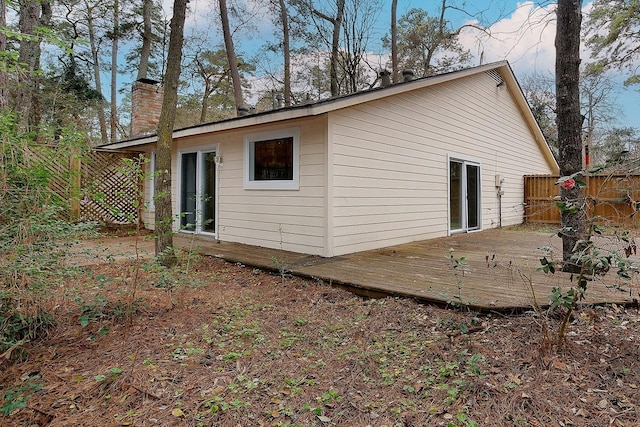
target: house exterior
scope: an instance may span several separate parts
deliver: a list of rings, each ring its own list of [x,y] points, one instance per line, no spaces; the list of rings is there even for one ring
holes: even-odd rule
[[[217,239],[328,257],[410,242],[523,222],[523,175],[558,173],[558,166],[532,114],[508,63],[501,62],[411,81],[309,104],[289,107],[174,131],[172,158],[172,199],[176,230]],[[157,137],[152,134],[104,146],[113,149],[136,148],[152,155]],[[153,203],[143,218],[147,227],[153,228]],[[146,199],[152,201],[153,182],[146,186]]]

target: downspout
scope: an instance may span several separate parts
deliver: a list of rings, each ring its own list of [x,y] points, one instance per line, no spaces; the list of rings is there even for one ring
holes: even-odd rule
[[[498,205],[498,228],[502,228],[502,196],[504,195],[504,191],[502,187],[504,180],[501,176],[502,175],[497,174],[495,177],[495,185],[497,189]]]

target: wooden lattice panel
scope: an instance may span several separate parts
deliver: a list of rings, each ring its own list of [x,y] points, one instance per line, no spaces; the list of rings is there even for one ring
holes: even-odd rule
[[[99,151],[91,151],[82,157],[81,178],[81,185],[82,193],[80,201],[80,217],[85,220],[99,221],[111,225],[136,224],[139,220],[139,208],[140,204],[136,197],[140,196],[141,184],[136,169],[125,162],[125,159],[130,159],[137,156],[137,153],[130,153]]]
[[[24,152],[25,160],[33,167],[37,164],[39,168],[41,167],[47,170],[49,177],[48,186],[61,201],[69,201],[71,181],[70,180],[70,174],[69,159],[67,155],[60,156],[55,146],[39,145],[38,146],[24,147]]]
[[[55,146],[40,145],[31,147],[23,147],[23,153],[26,161],[33,165],[37,164],[46,169],[49,175],[49,187],[62,201],[69,201],[71,205],[79,199],[79,210],[67,212],[69,218],[78,216],[82,220],[96,221],[101,223],[123,225],[139,222],[138,202],[136,199],[142,190],[137,171],[123,160],[137,158],[141,153],[93,150],[77,155],[71,155]]]

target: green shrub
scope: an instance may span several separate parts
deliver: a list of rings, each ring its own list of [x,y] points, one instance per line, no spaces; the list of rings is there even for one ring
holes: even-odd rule
[[[73,224],[64,217],[69,210],[68,202],[53,191],[49,185],[54,173],[49,164],[53,158],[69,155],[73,147],[62,144],[50,147],[35,143],[30,134],[19,133],[13,114],[0,110],[0,352],[13,351],[27,341],[36,337],[39,332],[54,324],[53,318],[46,308],[47,291],[62,281],[65,271],[61,263],[71,240],[81,233],[95,229],[92,224]]]

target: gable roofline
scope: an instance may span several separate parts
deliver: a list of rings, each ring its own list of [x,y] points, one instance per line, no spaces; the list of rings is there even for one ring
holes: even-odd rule
[[[281,122],[287,120],[317,116],[341,109],[376,100],[440,84],[481,73],[492,71],[497,71],[505,82],[521,113],[535,138],[537,144],[551,169],[557,174],[559,170],[558,165],[531,110],[519,84],[508,62],[502,61],[479,66],[399,83],[390,86],[374,88],[309,104],[300,104],[275,110],[268,111],[174,130],[172,138],[177,139],[198,135],[245,128],[261,125]],[[114,149],[121,149],[144,145],[152,144],[157,141],[157,134],[148,135],[99,146],[99,148]]]

